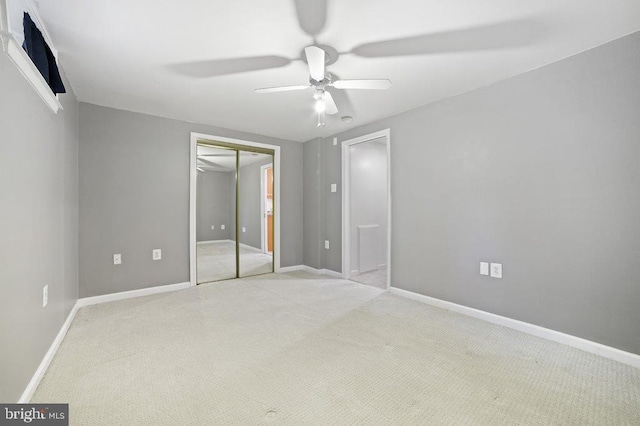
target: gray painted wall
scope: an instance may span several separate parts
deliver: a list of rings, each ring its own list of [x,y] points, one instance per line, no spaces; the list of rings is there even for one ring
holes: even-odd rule
[[[0,211],[0,345],[0,402],[16,402],[39,365],[78,297],[78,162],[78,105],[69,82],[64,80],[69,94],[59,96],[65,110],[55,115],[33,89],[3,52],[0,56],[0,181],[2,200]],[[49,285],[49,301],[47,307],[42,308],[42,288]]]
[[[191,123],[80,103],[80,143],[79,162],[80,186],[80,295],[84,297],[189,281],[189,169],[190,131],[271,144],[281,146],[282,165],[281,170],[281,267],[302,264],[302,161],[303,147],[300,143]],[[151,252],[153,248],[162,248],[162,261],[152,261]],[[112,265],[113,253],[122,253],[123,264]]]
[[[240,243],[259,249],[261,249],[261,221],[262,217],[261,206],[261,166],[266,164],[273,163],[273,156],[264,154],[260,154],[262,158],[256,162],[242,166],[242,156],[239,177],[239,201],[240,209],[239,222],[241,227],[240,234]],[[242,232],[243,226],[246,232]]]
[[[236,220],[231,216],[232,210],[232,206],[235,202],[235,172],[222,172],[209,170],[203,173],[199,171],[197,179],[197,212],[196,237],[197,241],[206,241],[231,239],[231,222]],[[225,229],[220,228],[224,223]],[[211,230],[211,226],[215,226],[215,229]]]
[[[231,183],[232,187],[231,192],[233,197],[233,201],[231,204],[230,220],[230,224],[227,226],[230,230],[229,238],[234,241],[236,240],[236,189],[235,172],[232,172],[232,176],[235,176]]]
[[[393,286],[532,323],[640,354],[640,225],[640,168],[637,163],[640,155],[640,33],[636,33],[600,47],[525,74],[337,135],[340,141],[391,127],[392,223],[392,282]],[[305,170],[305,190],[318,186],[320,194],[305,194],[305,216],[322,210],[326,230],[318,239],[330,238],[332,245],[320,266],[340,271],[340,194],[329,194],[328,183],[340,183],[340,149],[327,138],[322,142],[310,141],[305,149],[306,168],[316,164],[306,152],[320,151],[319,172]],[[479,261],[500,262],[504,264],[504,279],[493,279],[479,275]],[[305,227],[305,248],[317,246],[316,235]],[[313,223],[313,217],[305,217],[305,226]],[[319,182],[307,180],[318,175]]]
[[[321,191],[320,198],[324,206],[323,213],[323,219],[324,238],[321,239],[330,241],[330,250],[324,249],[324,241],[321,241],[321,245],[324,255],[324,268],[336,271],[341,271],[342,255],[341,241],[342,227],[342,196],[341,187],[342,183],[341,146],[339,142],[336,146],[332,146],[332,138],[327,138],[325,143],[321,144],[321,154],[323,162],[323,171],[321,175],[325,182],[320,186]],[[334,182],[337,186],[337,192],[331,194],[330,187]]]
[[[304,206],[304,217],[303,221],[304,229],[304,265],[319,269],[323,268],[324,260],[324,250],[321,245],[324,233],[324,223],[321,221],[324,216],[322,209],[323,204],[320,199],[322,194],[320,186],[323,181],[321,174],[324,170],[320,165],[321,157],[321,148],[323,145],[322,139],[317,138],[305,143],[303,155],[304,163],[304,180],[303,184],[304,188],[303,200]]]

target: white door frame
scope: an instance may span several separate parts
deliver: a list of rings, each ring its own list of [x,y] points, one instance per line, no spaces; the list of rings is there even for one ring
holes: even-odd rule
[[[190,224],[190,282],[191,286],[197,285],[197,261],[196,228],[196,209],[197,187],[197,144],[198,140],[214,142],[216,141],[253,147],[270,149],[274,150],[274,159],[273,163],[274,179],[274,249],[273,257],[274,263],[274,272],[280,273],[280,200],[281,196],[280,187],[280,146],[261,143],[213,135],[191,132],[190,139],[190,206],[189,210]]]
[[[266,212],[266,207],[265,203],[267,191],[266,170],[269,168],[273,168],[273,163],[269,163],[261,166],[260,170],[261,178],[261,200],[260,202],[262,218],[261,221],[261,248],[263,253],[268,253],[268,245],[266,235],[266,221],[267,217]]]
[[[387,221],[387,289],[391,284],[391,235],[392,228],[391,207],[392,203],[391,190],[391,144],[390,129],[388,128],[383,130],[348,140],[342,141],[342,277],[347,280],[351,278],[351,255],[350,251],[351,247],[350,216],[350,175],[349,171],[350,157],[349,147],[357,144],[366,142],[383,137],[385,137],[387,142]]]

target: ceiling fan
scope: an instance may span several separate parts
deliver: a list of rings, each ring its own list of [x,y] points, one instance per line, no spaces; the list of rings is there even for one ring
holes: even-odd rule
[[[320,47],[314,45],[304,48],[305,54],[310,76],[308,85],[295,85],[254,89],[256,93],[271,93],[289,91],[304,90],[314,88],[315,109],[318,114],[318,127],[325,126],[325,113],[331,115],[338,113],[338,108],[330,92],[326,91],[327,87],[333,87],[337,89],[386,90],[392,85],[391,81],[387,79],[365,79],[337,80],[333,81],[330,73],[326,72],[327,53]]]
[[[269,55],[229,58],[208,59],[168,65],[175,72],[193,78],[208,78],[285,67],[297,60],[306,60],[309,68],[310,77],[308,85],[299,85],[256,89],[255,93],[270,93],[299,90],[314,89],[313,95],[316,100],[315,108],[318,113],[318,126],[324,126],[324,113],[332,115],[338,113],[338,108],[331,94],[327,89],[388,89],[392,82],[386,79],[372,80],[334,80],[332,75],[326,72],[326,65],[336,62],[341,55],[347,54],[362,58],[376,58],[405,57],[419,55],[439,55],[463,52],[477,52],[500,49],[507,49],[536,44],[549,30],[543,21],[536,17],[494,22],[435,32],[429,32],[406,37],[368,42],[340,52],[318,41],[326,25],[329,0],[291,0],[294,5],[300,29],[313,39],[313,45],[306,47],[302,56],[293,58],[279,55]],[[338,102],[349,102],[348,96],[344,95]],[[349,104],[342,104],[342,109],[349,110]]]

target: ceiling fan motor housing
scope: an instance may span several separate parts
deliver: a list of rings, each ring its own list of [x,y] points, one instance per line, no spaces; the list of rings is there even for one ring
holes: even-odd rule
[[[324,79],[318,81],[310,77],[310,83],[316,90],[320,90],[325,91],[326,87],[330,85],[332,81],[332,77],[330,73],[326,72],[325,75]]]

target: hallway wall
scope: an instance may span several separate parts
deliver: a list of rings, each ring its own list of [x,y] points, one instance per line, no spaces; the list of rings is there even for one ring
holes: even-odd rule
[[[377,248],[376,261],[378,267],[385,265],[387,261],[387,223],[388,219],[387,208],[387,142],[383,139],[349,146],[350,151],[351,217],[351,271],[363,272],[359,260],[361,250],[368,248],[359,246],[358,225],[378,225],[374,232],[377,233],[379,243]]]

